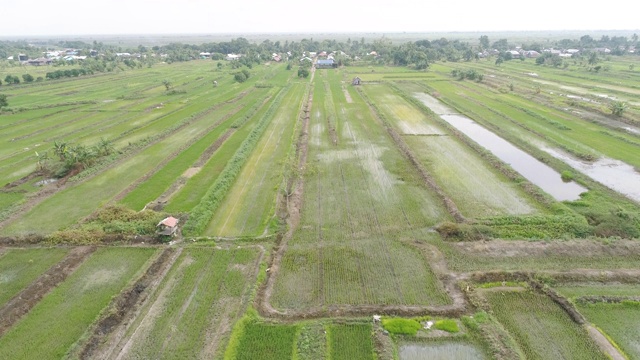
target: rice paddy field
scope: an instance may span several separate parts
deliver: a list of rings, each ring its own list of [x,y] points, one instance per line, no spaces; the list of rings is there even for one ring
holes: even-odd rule
[[[361,63],[330,69],[312,69],[309,77],[297,77],[296,65],[272,62],[245,68],[251,74],[244,83],[233,80],[238,67],[226,61],[196,60],[66,79],[0,87],[11,105],[0,114],[0,359],[160,359],[416,359],[420,358],[499,359],[640,359],[639,319],[640,281],[640,135],[639,72],[627,70],[636,58],[612,57],[607,71],[595,73],[573,65],[563,69],[535,65],[534,61],[508,61],[499,66],[490,60],[432,63],[426,71]],[[378,316],[392,316],[421,327],[416,331],[391,333],[383,328]],[[92,161],[71,163],[70,173],[58,173],[64,159],[79,149],[101,154]],[[156,224],[168,215],[178,219],[177,237],[155,237]],[[490,148],[478,127],[493,134],[514,158]],[[459,80],[450,73],[468,69],[483,74],[482,81]],[[614,99],[628,103],[622,116],[611,115],[608,104]],[[456,324],[454,329],[431,328],[434,323]],[[544,172],[522,170],[542,164]]]

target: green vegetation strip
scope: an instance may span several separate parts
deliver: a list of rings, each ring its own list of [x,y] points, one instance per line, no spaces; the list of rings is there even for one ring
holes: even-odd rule
[[[0,307],[26,287],[52,266],[61,261],[68,252],[67,248],[38,248],[36,249],[12,249],[0,257]]]
[[[41,300],[27,315],[0,339],[0,359],[59,359],[65,356],[114,297],[137,275],[156,250],[151,248],[103,248],[98,250],[58,287]]]
[[[193,210],[183,229],[184,236],[195,236],[203,232],[229,189],[233,184],[237,176],[240,172],[244,164],[251,154],[261,136],[264,132],[273,116],[277,110],[282,99],[287,92],[289,88],[283,88],[271,104],[269,108],[244,141],[229,162],[214,184],[210,188],[202,200]]]

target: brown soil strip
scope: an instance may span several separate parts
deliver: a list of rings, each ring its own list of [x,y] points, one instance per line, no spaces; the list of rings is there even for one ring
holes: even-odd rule
[[[186,178],[190,178],[194,176],[201,171],[201,167],[192,167],[188,169],[182,174],[182,177]]]
[[[189,178],[199,171],[201,168],[213,154],[237,129],[229,129],[209,147],[205,151],[200,157],[193,167],[188,170],[179,178],[164,192],[156,199],[145,206],[157,211],[162,211],[164,207],[174,194],[178,192],[186,183],[188,178]],[[188,172],[193,169],[198,169],[194,173]]]
[[[219,138],[211,145],[205,150],[199,158],[194,165],[194,167],[200,167],[206,164],[211,157],[215,152],[237,129],[233,128],[230,128]]]
[[[166,274],[180,254],[183,249],[166,248],[150,266],[144,274],[129,288],[118,296],[113,302],[106,316],[100,319],[94,327],[89,339],[80,351],[79,357],[82,359],[95,358],[100,357],[99,349],[112,334],[115,334],[112,340],[107,343],[107,345],[118,342],[119,338],[123,336],[128,324],[134,319],[144,303],[156,289]]]
[[[2,188],[1,187],[0,192],[7,192],[7,189],[8,190],[23,184],[41,175],[39,172],[33,172],[26,176],[21,178],[21,179],[8,183]]]
[[[347,89],[346,89],[343,84],[343,90],[347,103],[353,103],[353,101],[350,94]]]
[[[361,88],[357,88],[358,92],[368,105],[373,116],[386,130],[400,151],[410,162],[417,171],[424,182],[430,189],[436,193],[438,197],[442,200],[447,210],[457,222],[461,223],[466,222],[466,219],[458,209],[456,205],[439,186],[424,167],[419,161],[399,134],[384,120],[378,110],[371,103],[367,96],[362,92]]]
[[[88,256],[96,250],[96,247],[85,246],[73,248],[66,257],[47,271],[3,306],[0,310],[0,337],[26,314],[51,290],[63,281],[81,265]]]

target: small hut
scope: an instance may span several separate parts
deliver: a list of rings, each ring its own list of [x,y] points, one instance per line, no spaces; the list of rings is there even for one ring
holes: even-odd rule
[[[361,85],[361,79],[358,77],[354,77],[352,81],[352,85]]]
[[[157,227],[158,229],[157,231],[158,235],[173,236],[175,236],[178,228],[178,225],[179,219],[169,216],[158,223]]]

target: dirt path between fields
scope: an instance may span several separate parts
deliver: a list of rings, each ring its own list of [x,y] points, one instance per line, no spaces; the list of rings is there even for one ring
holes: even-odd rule
[[[620,353],[609,341],[605,336],[592,325],[585,325],[589,335],[603,352],[609,357],[613,360],[626,360],[627,358]]]
[[[84,246],[71,249],[67,256],[48,270],[37,279],[6,303],[0,310],[0,337],[26,314],[51,290],[63,281],[79,267],[96,249],[96,247]]]

